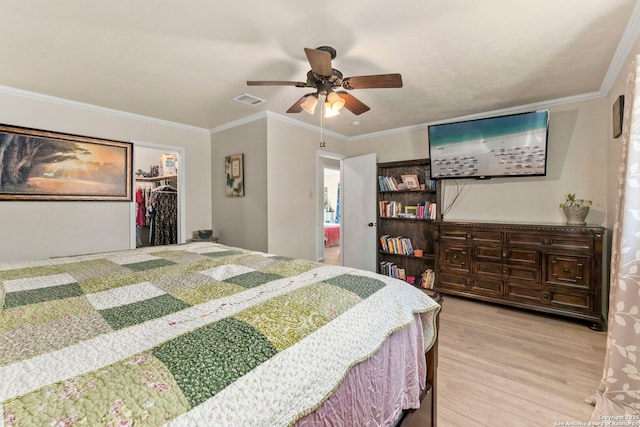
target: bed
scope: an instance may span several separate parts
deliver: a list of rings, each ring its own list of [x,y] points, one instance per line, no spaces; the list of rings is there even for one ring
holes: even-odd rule
[[[340,244],[340,224],[332,224],[324,223],[324,237],[325,247],[335,246]]]
[[[368,272],[241,249],[208,242],[195,243],[26,262],[0,263],[0,408],[5,426],[160,426],[246,426],[393,425],[419,407],[429,415],[435,412],[436,339],[438,303],[416,288],[398,280]]]

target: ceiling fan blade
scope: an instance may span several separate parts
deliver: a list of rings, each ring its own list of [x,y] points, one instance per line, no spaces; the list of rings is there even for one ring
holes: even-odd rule
[[[286,113],[298,113],[302,111],[302,109],[301,105],[304,101],[306,97],[307,96],[303,96],[286,111]]]
[[[345,100],[345,104],[344,107],[356,115],[359,115],[366,112],[370,110],[370,108],[355,97],[349,93],[344,91],[339,91],[335,93],[337,93],[341,98]]]
[[[306,83],[302,82],[288,81],[247,81],[247,86],[287,86],[306,87]]]
[[[331,76],[332,74],[331,53],[324,51],[315,49],[305,48],[305,53],[309,62],[311,66],[312,71],[317,75],[324,76]]]
[[[398,72],[393,74],[386,74],[349,77],[343,79],[342,86],[346,89],[357,89],[380,88],[401,88],[403,85],[401,76]]]

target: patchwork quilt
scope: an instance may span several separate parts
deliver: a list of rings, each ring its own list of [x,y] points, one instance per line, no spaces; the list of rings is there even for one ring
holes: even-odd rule
[[[419,290],[403,282],[368,272],[245,250],[207,242],[188,244],[0,265],[0,425],[8,426],[226,426],[287,426],[316,408],[335,390],[351,367],[373,354],[390,334],[413,323],[413,313],[423,313],[425,352],[435,340],[435,315],[440,306]]]

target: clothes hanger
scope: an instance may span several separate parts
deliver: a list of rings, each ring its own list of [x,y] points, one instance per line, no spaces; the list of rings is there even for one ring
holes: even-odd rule
[[[165,184],[152,189],[152,192],[176,193],[177,191],[178,190],[174,187],[168,184]]]

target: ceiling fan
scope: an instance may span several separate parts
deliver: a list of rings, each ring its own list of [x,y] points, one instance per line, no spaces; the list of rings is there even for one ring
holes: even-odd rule
[[[399,73],[348,77],[344,77],[339,70],[332,68],[331,60],[336,58],[336,50],[329,46],[321,46],[315,49],[305,48],[305,53],[312,69],[307,73],[307,82],[293,81],[247,81],[247,86],[293,86],[303,88],[307,87],[316,89],[315,92],[308,93],[303,96],[287,110],[287,113],[298,113],[303,110],[313,115],[320,96],[325,96],[325,107],[329,110],[336,112],[344,107],[355,115],[359,115],[371,109],[347,91],[342,90],[335,92],[334,88],[341,88],[346,90],[380,88],[402,88],[402,77]]]

